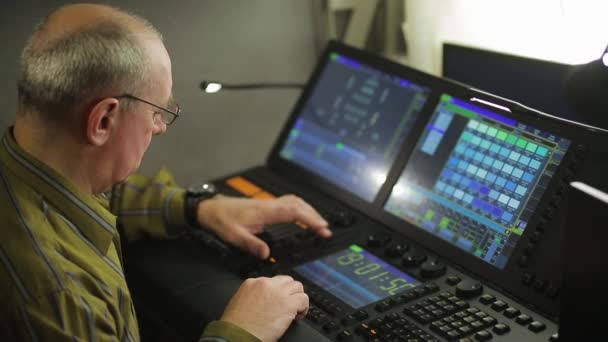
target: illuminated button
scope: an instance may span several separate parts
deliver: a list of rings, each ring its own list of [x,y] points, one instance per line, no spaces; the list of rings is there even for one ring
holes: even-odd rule
[[[446,334],[454,329],[454,328],[449,325],[445,325],[435,329],[437,330],[435,331],[444,336],[446,336]]]
[[[227,185],[241,193],[246,196],[251,196],[263,190],[259,188],[259,187],[242,177],[239,176],[228,179],[226,182]]]
[[[518,316],[517,316],[515,320],[518,324],[522,325],[526,325],[530,323],[532,321],[532,317],[526,314],[522,314]]]
[[[484,330],[477,332],[474,337],[476,341],[486,341],[491,340],[493,336],[492,335],[491,333],[485,330]]]
[[[477,318],[473,316],[468,316],[463,319],[464,322],[470,324],[474,322],[477,322]]]
[[[442,298],[438,296],[433,296],[435,297],[430,297],[428,300],[433,303],[437,303],[443,300],[442,299]]]
[[[464,318],[469,316],[469,314],[465,311],[459,311],[461,312],[457,312],[454,316],[458,318]]]
[[[513,307],[508,307],[503,313],[504,316],[511,319],[519,315],[521,311]]]
[[[387,310],[391,309],[393,305],[389,302],[391,301],[384,300],[386,301],[382,301],[376,304],[375,307],[376,311],[381,312],[387,311]]]
[[[453,275],[446,277],[446,283],[449,285],[453,286],[457,284],[461,281],[461,278],[457,276]]]
[[[474,307],[469,307],[466,311],[471,314],[472,314],[472,315],[477,313],[481,311],[478,308]]]
[[[489,316],[487,316],[483,318],[482,317],[481,321],[484,325],[489,326],[496,324],[497,320],[493,317]]]
[[[450,304],[443,306],[443,308],[444,310],[451,314],[459,310],[459,308],[454,305]]]
[[[257,193],[251,196],[252,198],[257,199],[273,199],[277,197],[265,191],[263,191],[258,193]]]
[[[479,299],[480,302],[485,305],[488,305],[494,302],[496,299],[495,297],[489,294],[483,294]]]
[[[496,334],[501,335],[508,333],[510,331],[510,327],[508,325],[501,323],[497,323],[499,324],[494,325],[493,329],[492,329]]]
[[[463,335],[468,335],[472,333],[473,331],[472,327],[469,325],[465,325],[459,328],[458,327],[458,331]]]
[[[480,330],[484,328],[485,326],[482,322],[478,321],[474,321],[470,323],[472,327],[476,330]]]
[[[450,292],[446,292],[448,291],[444,292],[443,292],[438,295],[440,296],[447,299],[448,298],[452,297],[454,295]]]
[[[459,309],[464,309],[469,307],[469,303],[461,300],[454,303],[455,306]]]
[[[540,332],[546,329],[546,328],[545,324],[538,321],[533,321],[528,327],[529,330],[536,333]]]
[[[491,306],[492,309],[496,311],[501,311],[507,308],[508,306],[508,304],[503,301],[497,300],[499,301],[495,301]]]
[[[369,331],[372,329],[367,324],[363,323],[362,323],[355,328],[355,333],[365,336],[369,336]]]
[[[462,336],[462,333],[457,330],[451,330],[453,331],[449,331],[446,335],[447,338],[451,340],[454,340]]]

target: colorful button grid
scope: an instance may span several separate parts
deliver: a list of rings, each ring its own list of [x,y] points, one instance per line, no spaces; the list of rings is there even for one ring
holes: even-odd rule
[[[535,179],[539,174],[549,155],[549,149],[536,143],[503,130],[475,120],[471,120],[454,149],[435,186],[435,191],[439,194],[457,202],[488,218],[501,219],[509,224],[520,210],[527,194],[532,187]]]

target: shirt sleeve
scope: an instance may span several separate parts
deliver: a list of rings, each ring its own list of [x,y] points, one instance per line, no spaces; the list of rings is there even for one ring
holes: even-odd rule
[[[223,342],[227,341],[250,342],[262,342],[257,337],[236,325],[226,321],[221,321],[214,321],[208,324],[203,334],[199,340],[199,342]]]
[[[137,240],[143,236],[147,236],[155,238],[173,238],[185,233],[188,228],[184,210],[185,200],[185,190],[177,185],[172,174],[165,169],[161,169],[154,177],[148,177],[138,174],[130,176],[124,183],[115,186],[112,192],[110,204],[111,210],[117,217],[118,224],[122,226],[123,231],[129,241]]]
[[[108,311],[102,301],[95,297],[84,294],[77,294],[64,290],[55,292],[49,295],[36,298],[27,304],[22,304],[4,314],[8,314],[3,320],[5,329],[0,329],[0,340],[7,341],[114,341],[125,339],[133,341],[138,338],[137,331],[133,333],[127,329],[119,332],[114,318]]]

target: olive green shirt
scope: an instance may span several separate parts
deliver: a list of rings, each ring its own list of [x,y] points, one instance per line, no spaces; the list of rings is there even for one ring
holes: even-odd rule
[[[79,341],[140,341],[136,315],[124,274],[117,220],[129,241],[145,236],[157,238],[170,238],[184,233],[187,228],[184,212],[184,190],[176,185],[172,176],[163,169],[152,179],[135,174],[122,184],[115,186],[109,200],[103,195],[94,196],[83,193],[68,180],[21,149],[12,136],[12,129],[7,129],[0,143],[0,304],[0,341]],[[215,321],[207,325],[201,341],[260,341],[246,331],[227,322]]]

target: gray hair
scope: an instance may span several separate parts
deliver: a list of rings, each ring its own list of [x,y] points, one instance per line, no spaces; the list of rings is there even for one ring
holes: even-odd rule
[[[81,30],[65,34],[58,38],[46,40],[41,39],[45,24],[46,18],[37,27],[25,46],[21,56],[18,83],[18,101],[20,113],[29,112],[38,113],[46,122],[64,125],[73,122],[77,114],[94,101],[107,96],[114,96],[135,91],[144,87],[149,65],[144,48],[133,30],[125,20],[108,19],[100,21]],[[161,39],[161,36],[145,19],[132,15],[128,15]]]

